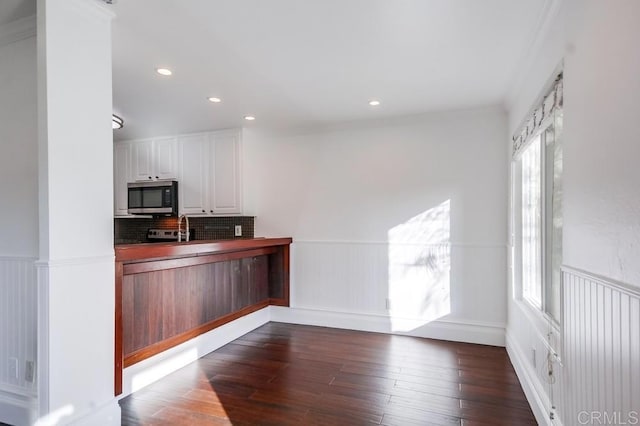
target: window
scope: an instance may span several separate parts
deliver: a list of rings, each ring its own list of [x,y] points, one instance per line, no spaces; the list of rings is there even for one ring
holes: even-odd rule
[[[561,140],[562,126],[561,91],[561,78],[550,95],[545,100],[521,135],[514,139],[513,199],[512,210],[514,229],[514,281],[521,284],[522,298],[557,321],[560,319],[560,288],[562,257],[562,228],[563,224],[562,201],[562,167],[563,153]]]
[[[555,113],[553,123],[546,128],[543,141],[544,153],[544,192],[545,198],[544,205],[545,216],[543,220],[545,230],[543,239],[545,247],[544,252],[545,288],[545,311],[556,320],[560,320],[560,292],[562,257],[562,241],[563,221],[562,198],[563,150],[560,137],[562,129],[562,109]]]
[[[524,151],[521,158],[522,214],[522,229],[521,233],[522,247],[522,278],[523,296],[538,308],[542,308],[542,233],[541,166],[541,139],[539,135]]]

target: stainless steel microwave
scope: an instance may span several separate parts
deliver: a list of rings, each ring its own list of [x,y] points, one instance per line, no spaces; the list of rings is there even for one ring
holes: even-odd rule
[[[133,182],[127,184],[128,190],[128,213],[132,214],[162,216],[178,216],[178,181],[165,180],[165,181]]]

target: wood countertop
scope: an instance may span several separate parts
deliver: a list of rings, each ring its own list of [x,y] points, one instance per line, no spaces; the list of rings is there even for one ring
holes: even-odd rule
[[[292,238],[288,237],[281,238],[261,238],[226,240],[198,240],[186,242],[149,243],[116,245],[115,250],[116,262],[131,263],[168,258],[191,257],[248,250],[260,248],[287,245],[292,244]]]

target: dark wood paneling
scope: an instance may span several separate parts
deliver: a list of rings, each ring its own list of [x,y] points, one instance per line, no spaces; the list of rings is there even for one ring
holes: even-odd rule
[[[269,298],[269,268],[268,257],[261,256],[259,257],[255,257],[255,269],[256,267],[255,275],[256,301],[260,300],[264,300]]]
[[[267,248],[261,248],[235,252],[218,254],[213,254],[204,256],[185,257],[174,259],[155,260],[128,264],[124,265],[124,275],[163,270],[192,266],[217,262],[221,262],[226,261],[245,258],[249,256],[269,255],[278,252],[278,248],[272,247]]]
[[[281,278],[280,285],[282,285],[281,298],[282,302],[282,306],[289,306],[290,302],[290,245],[283,245],[279,252],[282,253],[282,262],[279,266],[281,269]]]
[[[269,293],[272,298],[277,299],[282,298],[283,288],[282,284],[283,280],[283,251],[281,250],[276,253],[270,256],[269,257]]]
[[[198,244],[178,245],[168,244],[132,246],[120,246],[116,248],[116,357],[114,386],[117,396],[122,390],[122,369],[233,320],[271,304],[288,306],[289,276],[288,267],[289,245],[291,238],[232,241],[224,243],[201,243],[204,253],[194,251]],[[216,247],[222,249],[221,253],[212,253]],[[145,252],[149,258],[142,257]]]
[[[207,332],[222,325],[263,308],[269,305],[268,299],[263,302],[248,306],[238,311],[226,315],[187,331],[137,350],[125,356],[123,364],[125,368],[150,357],[187,341],[199,335]]]
[[[266,256],[257,256],[243,259],[166,270],[125,275],[123,285],[123,292],[125,299],[123,303],[123,349],[125,358],[141,349],[182,334],[227,315],[258,303],[268,301],[268,296],[264,290],[268,277],[266,268],[257,268],[256,264],[264,265],[267,261]],[[259,288],[262,292],[259,298]]]
[[[290,274],[289,269],[289,246],[282,246],[277,252],[269,256],[269,263],[268,267],[269,271],[269,295],[272,301],[272,304],[283,306],[289,306],[289,278]]]

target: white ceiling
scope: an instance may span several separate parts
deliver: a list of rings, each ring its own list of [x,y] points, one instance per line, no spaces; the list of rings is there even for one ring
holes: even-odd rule
[[[113,24],[113,73],[114,111],[125,119],[125,128],[113,133],[117,140],[243,126],[291,127],[323,125],[338,122],[418,113],[501,103],[527,51],[533,43],[547,0],[185,0],[119,0],[112,8],[117,17]],[[158,66],[173,69],[173,77],[162,77],[153,72]],[[366,103],[371,98],[381,99],[382,105],[374,109]],[[210,96],[222,97],[223,103],[213,104],[206,100]],[[246,114],[256,115],[256,121],[249,123],[242,118]]]

